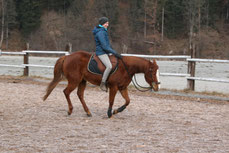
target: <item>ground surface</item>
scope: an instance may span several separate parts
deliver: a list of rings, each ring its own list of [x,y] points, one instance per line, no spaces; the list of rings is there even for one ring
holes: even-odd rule
[[[67,103],[63,93],[64,85],[59,85],[48,98],[44,103],[42,100],[47,83],[40,83],[20,78],[0,78],[0,152],[15,152],[19,153],[44,152],[56,152],[60,153],[67,152],[128,152],[153,152],[157,153],[162,152],[172,153],[177,152],[211,152],[224,153],[229,151],[229,103],[225,101],[200,100],[195,98],[187,98],[157,95],[153,93],[142,93],[134,91],[130,91],[131,103],[124,112],[116,115],[112,118],[108,119],[106,114],[108,106],[108,94],[99,90],[98,88],[88,87],[85,92],[85,100],[93,116],[89,118],[84,111],[77,97],[76,90],[71,96],[74,106],[73,115],[67,116]],[[114,108],[121,106],[124,102],[120,94],[117,94],[115,101]]]

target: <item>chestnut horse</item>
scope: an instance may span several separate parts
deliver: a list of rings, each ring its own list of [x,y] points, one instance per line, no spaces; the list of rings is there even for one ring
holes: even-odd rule
[[[118,70],[109,77],[107,82],[107,86],[109,89],[109,106],[107,114],[109,118],[114,114],[121,112],[129,105],[130,101],[128,93],[127,87],[131,81],[134,74],[137,73],[144,73],[145,79],[150,86],[154,91],[158,91],[159,87],[158,72],[158,66],[155,60],[152,62],[143,58],[135,57],[129,57],[125,56],[119,60]],[[67,87],[63,91],[67,100],[69,109],[68,114],[71,115],[73,108],[70,98],[70,94],[77,86],[78,88],[77,94],[87,115],[88,116],[92,116],[85,102],[84,97],[84,91],[86,87],[86,82],[88,81],[95,85],[100,85],[102,77],[101,75],[97,75],[92,73],[88,71],[87,66],[90,58],[92,54],[85,51],[78,51],[68,56],[63,56],[58,59],[55,65],[54,72],[54,78],[47,87],[46,94],[43,98],[44,102],[56,86],[64,77],[67,79],[68,83]],[[125,104],[112,112],[112,108],[116,94],[119,89],[122,96],[125,100]]]

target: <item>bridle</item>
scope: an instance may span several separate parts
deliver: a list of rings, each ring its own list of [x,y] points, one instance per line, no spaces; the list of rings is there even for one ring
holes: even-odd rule
[[[151,91],[153,89],[153,85],[156,84],[160,84],[160,82],[152,82],[152,86],[148,87],[144,87],[138,84],[136,79],[136,75],[134,75],[134,81],[133,81],[131,76],[126,65],[123,60],[122,58],[121,60],[122,62],[125,68],[125,69],[127,72],[129,76],[130,77],[133,84],[137,90],[142,92]],[[152,73],[149,74],[151,74],[151,79],[152,77]],[[151,72],[151,68],[150,71]]]

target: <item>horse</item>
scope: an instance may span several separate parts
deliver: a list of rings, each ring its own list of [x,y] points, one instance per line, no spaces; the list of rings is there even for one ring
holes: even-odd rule
[[[145,80],[150,86],[151,90],[158,91],[159,89],[159,74],[158,70],[159,68],[155,60],[151,61],[143,58],[130,56],[122,56],[122,59],[118,59],[118,69],[111,75],[109,77],[107,81],[107,86],[109,90],[109,105],[108,109],[107,114],[109,118],[114,114],[122,112],[130,103],[130,99],[128,93],[128,88],[127,88],[131,81],[134,74],[139,73],[144,73]],[[77,51],[72,54],[60,57],[56,62],[54,69],[54,76],[52,80],[49,84],[46,90],[46,94],[44,95],[43,100],[45,101],[60,81],[64,78],[66,78],[68,82],[67,87],[63,91],[65,96],[68,103],[68,115],[72,115],[73,107],[70,97],[70,93],[78,87],[77,94],[88,117],[91,117],[92,115],[85,102],[84,97],[84,92],[88,81],[92,84],[99,86],[101,82],[102,75],[97,75],[92,73],[88,71],[87,66],[89,61],[92,54],[85,51]],[[112,108],[116,94],[119,91],[125,100],[125,104],[120,107],[112,112]]]

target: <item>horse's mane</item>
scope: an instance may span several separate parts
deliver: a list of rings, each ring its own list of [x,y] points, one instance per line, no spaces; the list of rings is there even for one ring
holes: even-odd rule
[[[131,64],[132,65],[144,65],[150,62],[149,61],[149,60],[146,59],[141,57],[128,56],[124,56],[124,58],[123,58],[126,62]]]
[[[150,61],[146,59],[141,57],[130,56],[124,56],[129,59],[127,60],[131,60],[129,61],[137,63],[144,62],[148,62]]]
[[[147,68],[148,70],[149,66],[149,60],[139,57],[128,56],[124,56],[123,59],[124,62],[127,66],[130,71],[138,73],[142,73],[146,71]]]

